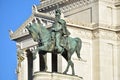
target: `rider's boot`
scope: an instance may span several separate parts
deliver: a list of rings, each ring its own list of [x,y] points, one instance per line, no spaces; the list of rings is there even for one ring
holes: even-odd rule
[[[57,52],[60,54],[62,54],[64,50],[61,46],[58,46],[57,48]]]

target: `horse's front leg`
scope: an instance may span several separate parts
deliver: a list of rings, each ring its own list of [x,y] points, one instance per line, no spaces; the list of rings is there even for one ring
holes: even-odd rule
[[[62,73],[67,74],[70,64],[71,66],[71,62],[70,58],[71,60],[71,56],[68,52],[67,55],[68,53],[68,58],[67,62],[68,62],[67,66],[64,72]]]
[[[63,73],[63,74],[67,74],[70,64],[69,60],[66,68],[64,72]]]
[[[71,60],[70,64],[71,62],[72,74],[73,75],[75,75],[74,66],[74,64]]]

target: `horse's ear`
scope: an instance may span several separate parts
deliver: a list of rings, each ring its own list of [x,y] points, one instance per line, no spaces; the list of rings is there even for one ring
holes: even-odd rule
[[[37,23],[41,23],[39,19],[40,18],[37,18],[35,19]]]
[[[38,19],[36,18],[34,18],[34,22],[37,23],[38,23]]]
[[[29,23],[29,27],[31,27],[32,23]]]
[[[33,5],[32,8],[33,13],[38,11],[37,10],[37,9],[36,5]]]
[[[46,26],[46,24],[41,20],[43,19],[39,19],[39,21],[42,26]]]
[[[31,23],[30,23],[25,27],[29,30],[31,26]]]
[[[29,29],[29,28],[28,24],[25,28],[28,29]]]

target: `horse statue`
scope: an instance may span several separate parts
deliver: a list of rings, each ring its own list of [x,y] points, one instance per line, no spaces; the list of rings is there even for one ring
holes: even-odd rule
[[[34,22],[31,24],[26,26],[26,27],[28,30],[30,34],[35,42],[38,42],[37,50],[36,48],[35,51],[33,53],[34,57],[38,51],[42,51],[45,55],[47,52],[51,53],[55,53],[53,52],[57,53],[57,51],[55,49],[55,40],[53,35],[52,37],[53,31],[52,33],[52,29],[49,29],[49,30],[44,26],[39,22],[41,21],[36,21],[38,22]],[[68,42],[66,46],[68,48],[63,47],[64,50],[61,54],[66,60],[68,63],[68,64],[64,72],[62,73],[66,74],[67,73],[70,66],[71,66],[72,70],[72,75],[75,75],[74,67],[74,63],[72,62],[71,57],[75,51],[79,60],[83,60],[82,59],[80,56],[80,52],[82,44],[82,42],[80,38],[76,38],[68,37]],[[47,67],[47,66],[45,63],[45,71]],[[67,54],[67,57],[64,55]]]

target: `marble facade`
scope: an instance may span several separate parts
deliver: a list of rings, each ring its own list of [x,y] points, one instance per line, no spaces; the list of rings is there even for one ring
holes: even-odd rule
[[[42,0],[40,5],[36,5],[39,13],[34,13],[34,9],[32,14],[29,19],[26,20],[15,32],[11,33],[10,34],[11,39],[15,41],[17,46],[17,51],[21,50],[22,52],[23,53],[18,56],[18,65],[17,70],[18,80],[29,80],[31,74],[30,73],[33,73],[34,75],[38,75],[34,73],[41,71],[40,70],[40,59],[39,54],[37,54],[37,58],[31,63],[27,60],[31,60],[30,52],[36,48],[37,43],[33,41],[26,28],[24,27],[27,25],[36,17],[38,17],[42,20],[44,25],[46,25],[46,27],[50,27],[52,24],[54,20],[54,11],[57,5],[59,4],[61,10],[64,15],[64,19],[66,20],[68,29],[71,33],[71,37],[78,37],[82,39],[82,44],[81,57],[87,61],[88,62],[82,62],[77,59],[76,55],[75,53],[72,57],[75,67],[75,74],[84,78],[84,80],[120,80],[120,68],[119,70],[120,64],[119,65],[120,57],[120,14],[120,0]],[[57,67],[57,71],[61,73],[62,72],[63,72],[66,67],[67,63],[64,58],[60,55],[56,55],[58,56],[57,61],[58,62]],[[48,72],[52,72],[52,57],[51,53],[46,55],[46,60],[48,67]],[[68,74],[71,74],[71,70],[69,70]],[[33,70],[31,71],[28,75],[29,70]],[[72,80],[76,80],[78,79],[74,79]],[[25,51],[28,50],[27,52]]]

